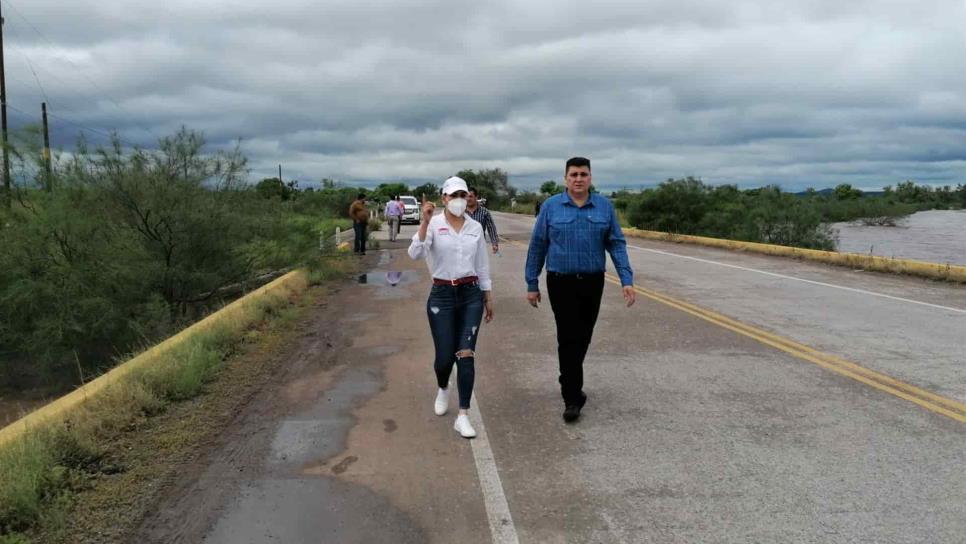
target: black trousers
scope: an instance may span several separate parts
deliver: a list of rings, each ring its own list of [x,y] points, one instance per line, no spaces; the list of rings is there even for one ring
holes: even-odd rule
[[[367,223],[354,222],[353,226],[354,230],[354,253],[365,253],[366,249],[367,233],[366,234],[367,227]]]
[[[598,317],[604,284],[604,273],[576,274],[561,274],[547,272],[548,295],[556,322],[559,366],[559,380],[562,395],[565,405],[583,404],[583,362],[592,339],[593,331]]]

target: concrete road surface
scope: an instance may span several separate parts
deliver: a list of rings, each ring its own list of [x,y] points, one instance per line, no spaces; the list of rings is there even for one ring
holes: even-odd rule
[[[526,304],[522,272],[526,248],[507,242],[493,260],[497,319],[481,332],[473,419],[481,436],[468,442],[452,431],[453,415],[433,416],[432,345],[424,310],[429,278],[424,264],[411,262],[403,251],[415,227],[405,227],[402,242],[387,244],[364,282],[347,287],[330,302],[340,307],[336,322],[310,323],[309,329],[340,332],[333,348],[307,343],[294,370],[264,400],[282,406],[280,411],[246,413],[147,521],[137,541],[234,543],[257,542],[657,542],[796,542],[962,543],[966,528],[966,424],[934,409],[966,401],[966,288],[697,247],[632,240],[631,257],[640,286],[701,310],[689,311],[644,295],[628,310],[617,287],[608,283],[594,341],[585,366],[588,403],[578,424],[564,425],[557,384],[554,327],[548,303],[535,310]],[[931,396],[920,404],[860,380],[865,374],[833,371],[819,363],[835,360],[859,365]],[[500,233],[525,245],[533,218],[498,215]],[[386,271],[404,272],[396,287],[384,281]]]

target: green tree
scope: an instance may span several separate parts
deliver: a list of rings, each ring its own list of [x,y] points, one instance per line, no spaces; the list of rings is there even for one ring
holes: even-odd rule
[[[541,184],[539,191],[540,193],[548,195],[553,195],[558,194],[564,192],[565,187],[552,180],[549,180]]]
[[[382,183],[372,192],[376,195],[383,201],[388,201],[393,197],[399,195],[404,195],[409,194],[409,188],[407,184],[403,183]]]
[[[288,200],[294,196],[296,192],[297,182],[294,181],[286,184],[280,179],[276,177],[274,178],[265,178],[256,184],[255,189],[256,193],[262,198],[267,199],[276,198],[283,201]]]
[[[415,188],[413,191],[414,196],[418,199],[422,199],[423,195],[428,200],[434,200],[440,197],[440,187],[433,183],[426,183]]]
[[[930,190],[929,186],[918,186],[914,181],[908,180],[903,182],[898,183],[896,187],[896,197],[899,202],[912,203],[919,203],[927,201],[929,196]]]
[[[479,170],[463,170],[455,174],[467,182],[468,186],[473,187],[487,196],[487,207],[498,209],[507,205],[516,196],[517,190],[509,184],[508,173],[498,168]]]
[[[839,184],[834,188],[833,193],[836,199],[841,200],[854,200],[862,197],[863,193],[862,191],[854,188],[849,184]]]
[[[670,179],[660,184],[659,188],[645,190],[634,204],[628,207],[628,220],[633,224],[647,229],[686,234],[695,234],[706,211],[708,189],[700,179],[689,177],[677,180]]]
[[[255,195],[255,191],[242,191],[241,175],[245,170],[245,159],[236,153],[205,153],[202,135],[182,129],[177,135],[160,140],[158,151],[124,151],[116,138],[111,146],[91,152],[82,145],[65,163],[57,166],[53,193],[27,189],[18,192],[19,206],[3,221],[7,225],[0,243],[0,368],[0,382],[39,380],[54,384],[77,376],[76,362],[89,371],[109,363],[118,353],[125,353],[141,342],[156,338],[191,318],[223,287],[253,274],[254,261],[242,250],[244,242],[261,230],[253,227],[239,195]]]

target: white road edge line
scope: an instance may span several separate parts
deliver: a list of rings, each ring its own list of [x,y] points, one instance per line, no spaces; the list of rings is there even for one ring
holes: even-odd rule
[[[478,397],[474,396],[474,400],[469,411],[474,423],[477,435],[471,442],[472,450],[483,495],[485,508],[487,515],[491,533],[491,539],[494,544],[518,544],[519,542],[515,527],[510,512],[495,460],[488,438],[479,405]]]
[[[706,263],[775,277],[858,293],[898,301],[944,310],[962,314],[966,314],[966,309],[951,307],[904,298],[865,290],[822,282],[751,268],[701,258],[648,248],[644,248],[628,244],[627,246],[634,249]]]
[[[636,246],[628,243],[627,247],[642,251],[646,251],[725,267],[748,271],[770,276],[853,292],[888,299],[949,311],[966,315],[966,309],[951,307],[904,298],[865,290],[795,277],[721,262],[654,249]],[[522,218],[509,218],[511,222],[522,222]]]

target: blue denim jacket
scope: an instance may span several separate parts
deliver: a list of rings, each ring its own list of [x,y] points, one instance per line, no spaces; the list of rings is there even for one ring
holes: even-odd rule
[[[630,265],[626,248],[626,242],[613,206],[607,198],[593,192],[583,207],[577,207],[566,192],[549,198],[542,206],[532,233],[525,270],[525,277],[529,293],[539,291],[538,279],[545,262],[548,271],[565,274],[602,272],[606,270],[605,249],[610,254],[623,286],[633,285],[633,272]]]

